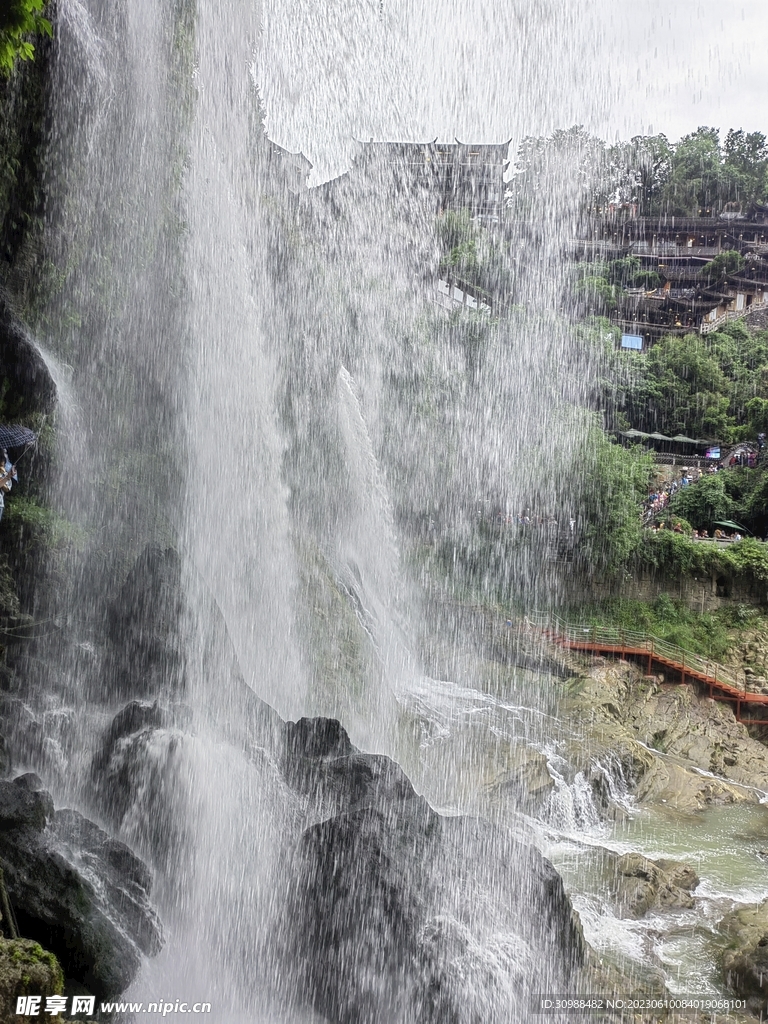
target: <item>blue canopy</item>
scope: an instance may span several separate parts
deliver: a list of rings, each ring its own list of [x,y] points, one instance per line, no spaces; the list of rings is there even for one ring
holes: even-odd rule
[[[37,440],[37,434],[28,428],[18,425],[0,425],[0,449],[4,448],[8,449],[25,447],[33,443]]]

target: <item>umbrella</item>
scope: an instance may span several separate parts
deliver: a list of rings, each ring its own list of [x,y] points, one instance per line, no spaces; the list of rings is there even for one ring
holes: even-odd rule
[[[712,525],[719,526],[723,526],[728,528],[746,532],[752,535],[751,531],[737,523],[730,521],[718,521]]]
[[[677,442],[682,443],[697,444],[696,440],[680,434],[671,438],[671,440]]]
[[[650,439],[665,441],[671,441],[671,438],[659,433],[652,433],[648,435]]]
[[[28,428],[18,425],[0,425],[0,448],[4,448],[8,449],[25,447],[34,443],[37,439],[37,434]]]

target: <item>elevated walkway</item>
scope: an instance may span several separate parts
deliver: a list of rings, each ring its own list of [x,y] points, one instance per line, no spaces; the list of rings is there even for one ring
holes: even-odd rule
[[[599,655],[606,655],[637,661],[651,673],[655,666],[674,676],[669,682],[685,683],[693,682],[707,688],[709,696],[713,699],[732,704],[736,719],[746,724],[768,725],[768,694],[759,694],[748,691],[745,683],[741,683],[733,670],[643,632],[568,623],[558,617],[529,617],[528,621],[533,628],[548,641],[565,649]]]

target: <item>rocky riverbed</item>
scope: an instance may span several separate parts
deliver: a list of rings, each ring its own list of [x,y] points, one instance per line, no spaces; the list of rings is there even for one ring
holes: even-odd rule
[[[768,746],[750,735],[746,726],[736,721],[729,705],[712,700],[692,685],[668,684],[661,677],[644,675],[636,666],[617,660],[594,659],[574,665],[578,673],[564,685],[561,712],[573,731],[566,745],[568,758],[588,787],[596,807],[605,818],[626,816],[628,798],[637,814],[662,815],[673,833],[704,833],[715,820],[727,821],[743,832],[743,859],[764,857],[768,866]],[[747,1001],[747,1010],[758,1017],[768,1009],[768,973],[765,969],[768,944],[768,900],[741,904],[739,896],[759,895],[761,866],[755,863],[752,890],[746,883],[731,904],[711,878],[703,887],[697,874],[708,858],[698,852],[697,862],[676,863],[635,854],[608,855],[603,859],[617,916],[652,919],[656,930],[686,928],[708,930],[705,948],[715,962],[709,974],[723,990]],[[623,783],[624,802],[618,800],[607,781],[610,775]],[[723,858],[729,845],[738,851],[740,835],[732,833],[722,845]],[[634,830],[615,828],[613,836],[630,836]],[[735,877],[740,870],[736,856],[730,870]],[[697,913],[706,910],[706,925]],[[688,844],[692,851],[698,849],[695,841]]]

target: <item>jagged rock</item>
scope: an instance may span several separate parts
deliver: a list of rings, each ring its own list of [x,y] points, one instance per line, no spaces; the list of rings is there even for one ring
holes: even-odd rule
[[[584,945],[579,924],[557,873],[536,851],[515,841],[507,831],[473,818],[442,818],[416,791],[400,767],[388,757],[355,752],[338,723],[317,718],[287,727],[282,769],[286,780],[308,800],[310,809],[321,820],[303,831],[291,869],[287,950],[298,971],[299,997],[338,1024],[388,1024],[395,1019],[403,1024],[441,1024],[482,1017],[489,985],[525,1001],[531,985],[557,986],[583,961]],[[479,953],[498,934],[515,935],[514,948],[501,949],[492,969]]]
[[[160,922],[149,900],[152,887],[152,879],[149,870],[128,846],[112,838],[100,828],[75,810],[63,809],[55,813],[50,829],[69,860],[89,879],[106,902],[112,917],[145,955],[153,956],[160,952],[163,944]]]
[[[63,991],[64,977],[60,966],[55,956],[45,950],[37,943],[27,939],[11,940],[0,937],[0,1022],[19,1021],[16,1015],[16,1001],[18,997],[26,995],[40,996],[44,1007],[46,996],[59,994]]]
[[[617,903],[621,911],[633,917],[641,917],[650,909],[687,909],[696,905],[691,893],[698,885],[700,880],[693,869],[683,863],[662,859],[654,862],[638,853],[629,853],[617,858],[614,867],[613,889]]]
[[[729,940],[728,947],[722,952],[722,968],[727,986],[739,996],[746,999],[751,1013],[765,1015],[768,1010],[768,900],[758,905],[737,907],[720,922],[719,928]]]
[[[33,773],[28,773],[19,776],[10,783],[4,784],[0,790],[2,797],[0,801],[0,826],[4,832],[27,828],[37,831],[42,831],[54,812],[53,801],[49,794],[42,789],[42,783],[38,776]]]
[[[22,403],[22,412],[39,412],[50,414],[56,406],[57,389],[43,358],[35,345],[25,332],[21,323],[14,313],[5,294],[0,290],[0,378],[8,381],[13,394],[19,396]]]
[[[509,800],[516,808],[529,809],[542,805],[554,787],[554,781],[548,769],[546,756],[540,752],[522,744],[518,744],[510,750],[509,758],[510,766],[492,783],[491,788],[495,793]]]
[[[189,726],[190,712],[185,706],[162,707],[157,703],[133,701],[116,715],[92,761],[91,772],[101,813],[116,830],[125,832],[127,819],[134,821],[129,839],[144,853],[149,851],[156,865],[167,866],[173,850],[191,838],[180,832],[180,817],[170,814],[169,796],[183,793],[180,776],[184,773],[180,758],[185,728]],[[141,814],[135,813],[140,806]]]
[[[621,661],[595,665],[572,685],[564,710],[580,722],[590,722],[586,741],[572,746],[573,759],[580,767],[588,765],[594,757],[618,755],[636,797],[646,803],[662,803],[683,811],[696,811],[714,804],[757,802],[759,795],[755,789],[768,789],[768,748],[749,736],[746,726],[736,721],[730,706],[698,693],[693,685],[661,684],[642,675],[639,669]],[[715,776],[703,775],[696,768]]]
[[[99,998],[107,998],[122,992],[136,975],[140,961],[137,945],[148,953],[157,952],[161,941],[155,916],[148,903],[148,875],[129,851],[74,811],[53,813],[53,803],[35,775],[25,775],[12,782],[0,781],[0,861],[3,865],[7,887],[22,936],[39,942],[57,956],[65,973]]]

